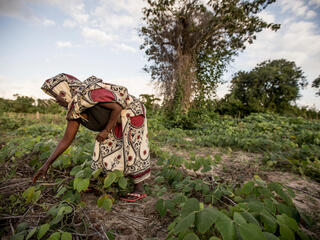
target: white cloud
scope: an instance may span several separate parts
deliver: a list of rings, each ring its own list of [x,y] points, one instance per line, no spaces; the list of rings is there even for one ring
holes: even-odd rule
[[[305,0],[281,0],[283,1],[279,1],[280,7],[281,5],[281,11],[282,13],[289,12],[294,15],[300,17],[304,17],[308,19],[314,18],[317,14],[318,13],[314,11],[314,6],[315,4],[317,8],[318,7],[320,6],[320,0],[310,0],[309,2],[309,6]]]
[[[315,5],[319,7],[320,7],[320,0],[310,0],[309,4],[311,5]]]
[[[275,16],[272,14],[266,11],[262,11],[264,12],[261,12],[257,15],[260,17],[265,21],[269,23],[271,23],[275,22]]]
[[[117,47],[119,49],[125,51],[134,53],[138,51],[134,48],[126,44],[122,43],[120,44],[118,44]]]
[[[56,43],[57,47],[61,48],[72,47],[73,46],[71,42],[67,41],[57,41]]]
[[[105,44],[105,43],[110,41],[114,39],[114,36],[113,36],[102,31],[98,29],[91,28],[85,27],[82,31],[82,35],[88,40],[101,43],[101,44]]]
[[[73,21],[69,19],[68,19],[63,22],[63,26],[69,28],[74,28],[76,25],[77,24]]]
[[[309,10],[306,15],[306,18],[309,19],[313,18],[317,16],[317,13],[315,11],[311,10]]]
[[[52,20],[48,19],[44,19],[43,21],[43,25],[46,26],[51,26],[57,24]]]

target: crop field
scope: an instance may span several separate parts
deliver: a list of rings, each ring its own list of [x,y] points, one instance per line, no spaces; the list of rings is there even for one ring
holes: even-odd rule
[[[162,117],[155,114],[148,119],[152,167],[151,178],[145,182],[145,189],[148,196],[136,202],[124,202],[119,199],[133,189],[133,183],[120,172],[115,171],[106,175],[100,170],[93,171],[89,168],[96,134],[81,127],[72,145],[51,166],[45,179],[40,179],[36,184],[32,185],[32,177],[50,155],[63,135],[66,124],[63,116],[55,115],[40,115],[4,113],[0,118],[0,182],[0,239],[158,239],[249,240],[253,239],[268,240],[320,239],[320,120],[307,120],[297,117],[286,117],[270,114],[252,114],[242,119],[218,116],[201,120],[202,124],[195,123],[189,130],[167,127]]]

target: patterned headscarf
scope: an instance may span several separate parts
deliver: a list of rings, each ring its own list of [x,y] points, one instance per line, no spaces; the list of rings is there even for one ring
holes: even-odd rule
[[[76,91],[81,85],[82,84],[80,80],[79,80],[75,77],[74,76],[63,73],[61,73],[45,81],[41,88],[45,93],[53,97],[55,96],[51,93],[53,92],[58,95],[60,96],[69,103],[71,102],[76,93]]]

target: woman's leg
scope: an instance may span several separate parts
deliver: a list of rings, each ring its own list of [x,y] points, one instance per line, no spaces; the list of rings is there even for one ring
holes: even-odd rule
[[[140,183],[136,183],[134,186],[134,193],[144,193],[144,187],[143,182],[138,182]]]

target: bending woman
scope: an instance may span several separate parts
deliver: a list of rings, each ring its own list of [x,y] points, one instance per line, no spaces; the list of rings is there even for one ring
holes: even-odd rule
[[[78,130],[80,124],[92,130],[100,132],[96,138],[91,167],[94,170],[102,168],[104,172],[118,170],[123,171],[125,175],[133,178],[135,185],[134,193],[143,193],[143,181],[150,176],[150,159],[147,128],[146,110],[144,105],[136,98],[128,94],[126,87],[105,83],[100,79],[93,76],[87,79],[83,83],[73,76],[66,74],[60,74],[45,81],[41,89],[49,95],[55,98],[59,105],[67,108],[67,127],[64,135],[54,151],[44,164],[34,176],[33,181],[35,183],[40,176],[45,176],[49,167],[71,144]]]

